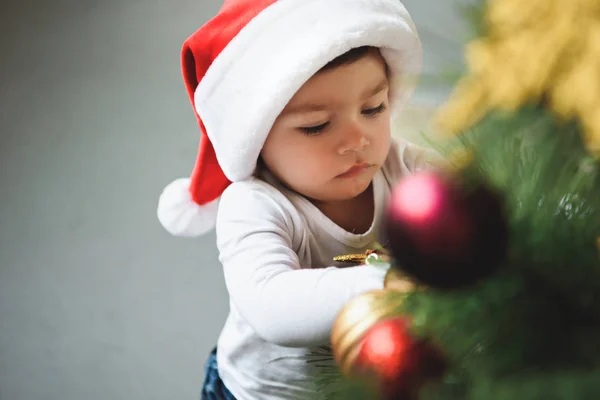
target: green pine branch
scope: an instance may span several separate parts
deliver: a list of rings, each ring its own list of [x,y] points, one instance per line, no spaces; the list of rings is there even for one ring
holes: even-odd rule
[[[589,156],[585,149],[580,128],[576,122],[562,122],[541,106],[531,106],[514,113],[493,112],[475,127],[448,145],[445,150],[463,147],[473,153],[473,162],[460,173],[467,181],[487,183],[503,194],[510,231],[510,255],[497,274],[473,287],[455,291],[422,291],[409,294],[399,312],[412,318],[414,334],[429,337],[443,350],[452,368],[442,384],[424,389],[423,399],[579,399],[588,399],[590,393],[600,393],[600,255],[596,242],[600,234],[600,163]],[[373,399],[359,383],[344,380],[336,369],[332,369],[319,380],[326,399]]]

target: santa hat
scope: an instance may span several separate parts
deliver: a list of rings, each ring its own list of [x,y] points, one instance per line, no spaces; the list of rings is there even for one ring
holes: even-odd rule
[[[230,183],[247,179],[254,173],[259,155],[274,121],[300,87],[331,60],[356,47],[369,46],[379,47],[390,71],[390,102],[393,110],[399,108],[411,94],[421,67],[421,46],[411,17],[399,0],[226,0],[218,15],[189,37],[183,45],[181,60],[185,84],[201,130],[201,135],[196,162],[190,177],[176,180],[166,187],[159,199],[158,218],[167,231],[176,236],[199,236],[214,228],[219,198]]]

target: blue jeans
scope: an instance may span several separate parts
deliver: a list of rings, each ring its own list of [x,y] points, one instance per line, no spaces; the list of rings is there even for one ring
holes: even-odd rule
[[[237,400],[230,392],[221,380],[218,369],[216,354],[216,348],[211,353],[206,364],[205,377],[201,394],[201,400]]]

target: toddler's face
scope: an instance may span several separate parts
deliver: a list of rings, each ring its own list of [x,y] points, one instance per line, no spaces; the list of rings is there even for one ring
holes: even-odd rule
[[[385,63],[378,51],[374,50],[356,61],[317,73],[294,96],[274,124],[261,153],[267,168],[288,187],[309,198],[320,201],[346,200],[355,197],[367,189],[371,181],[386,159],[390,146],[390,116],[388,108],[388,82]]]

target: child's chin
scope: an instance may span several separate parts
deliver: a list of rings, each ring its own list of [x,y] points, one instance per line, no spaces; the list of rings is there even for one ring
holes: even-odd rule
[[[351,181],[345,183],[343,189],[340,190],[340,197],[343,197],[343,200],[348,200],[356,197],[360,195],[366,191],[371,183],[371,180],[363,178],[364,179],[358,179]]]
[[[318,190],[299,192],[303,195],[316,201],[346,201],[355,198],[365,192],[369,187],[372,181],[372,177],[361,177],[357,178],[344,180],[343,182],[336,179],[326,184],[327,189],[323,190]]]

